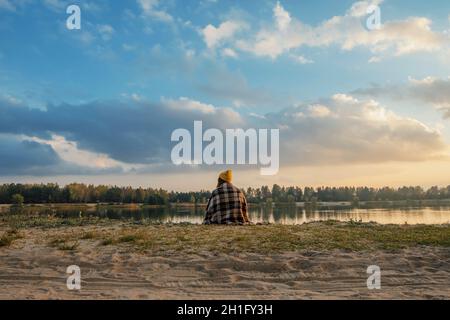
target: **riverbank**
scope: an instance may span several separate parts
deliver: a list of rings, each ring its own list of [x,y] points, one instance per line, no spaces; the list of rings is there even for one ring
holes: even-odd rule
[[[450,298],[450,225],[430,226],[403,226],[354,223],[323,222],[300,225],[207,226],[183,224],[149,224],[90,219],[35,218],[22,221],[3,217],[0,221],[0,299],[117,299],[289,299],[376,298],[393,299],[416,298]],[[77,264],[81,269],[82,291],[69,291],[66,287],[66,267]],[[381,290],[368,290],[366,285],[367,275],[366,270],[369,265],[378,265],[382,270]]]
[[[360,201],[356,202],[344,201],[324,201],[302,202],[265,202],[257,203],[249,202],[248,205],[256,207],[263,206],[279,206],[283,207],[288,206],[294,206],[304,208],[309,208],[313,207],[322,208],[353,208],[357,207],[362,208],[379,208],[402,207],[445,207],[450,206],[450,199],[423,199],[419,200],[397,200],[375,201]],[[168,206],[171,207],[184,207],[188,208],[199,207],[206,207],[207,203],[174,202],[163,205],[157,205],[142,203],[37,203],[35,204],[31,203],[23,204],[23,208],[84,208],[86,209],[100,207],[125,208],[127,209],[140,208],[152,208]],[[10,204],[0,204],[0,209],[9,209],[16,205]]]

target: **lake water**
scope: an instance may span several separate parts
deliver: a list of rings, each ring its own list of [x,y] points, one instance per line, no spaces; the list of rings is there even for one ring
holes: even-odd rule
[[[318,208],[314,210],[310,210],[300,207],[292,206],[276,207],[264,206],[262,207],[250,207],[249,216],[252,222],[259,223],[300,224],[308,222],[329,220],[348,221],[376,222],[382,224],[441,224],[450,223],[450,207],[420,207],[398,208],[372,208],[368,209],[354,208]],[[50,214],[62,217],[94,216],[112,219],[148,220],[153,222],[172,223],[187,222],[197,224],[202,223],[204,215],[204,207],[133,207],[94,207],[67,208],[61,209],[57,207],[36,209],[27,208],[28,213]]]

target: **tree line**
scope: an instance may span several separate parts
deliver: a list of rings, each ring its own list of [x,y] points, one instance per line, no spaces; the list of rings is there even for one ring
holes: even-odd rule
[[[16,203],[21,200],[18,196],[21,196],[24,203],[36,204],[47,203],[142,203],[156,205],[162,205],[170,203],[183,202],[189,203],[206,202],[211,193],[206,191],[194,192],[169,192],[163,189],[122,187],[101,185],[96,186],[77,183],[73,183],[62,187],[57,184],[50,183],[48,184],[6,184],[0,185],[0,203]]]
[[[247,188],[246,195],[249,202],[262,202],[266,201],[281,202],[312,202],[316,201],[327,202],[345,202],[372,201],[385,201],[439,199],[450,199],[450,185],[446,187],[440,187],[434,186],[428,189],[424,189],[419,186],[406,186],[398,188],[388,187],[377,188],[371,187],[320,187],[316,188],[308,187],[303,188],[297,187],[283,187],[276,184],[270,189],[267,185],[260,188]]]
[[[206,203],[212,193],[208,191],[188,192],[177,192],[151,188],[136,188],[100,185],[96,186],[77,183],[69,184],[65,186],[51,183],[47,184],[6,184],[0,185],[0,204],[19,203],[41,204],[46,203],[142,203],[156,205],[162,205],[172,203]],[[283,202],[346,201],[382,201],[440,199],[450,199],[450,185],[446,187],[440,187],[434,186],[427,189],[418,186],[394,188],[390,187],[377,188],[367,187],[320,187],[316,188],[308,187],[286,187],[275,184],[271,187],[265,186],[258,188],[248,188],[243,190],[249,203]]]

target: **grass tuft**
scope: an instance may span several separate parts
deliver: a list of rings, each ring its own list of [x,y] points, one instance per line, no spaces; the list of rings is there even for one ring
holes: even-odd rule
[[[79,241],[75,240],[70,240],[66,237],[64,238],[56,238],[49,242],[49,245],[58,249],[58,250],[65,251],[74,251],[78,248],[79,244]]]
[[[18,239],[23,238],[22,234],[16,229],[12,229],[5,232],[0,238],[0,247],[7,247],[11,246],[14,241]]]

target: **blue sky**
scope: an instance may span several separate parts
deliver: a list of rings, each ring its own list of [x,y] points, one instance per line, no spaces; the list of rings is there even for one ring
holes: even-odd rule
[[[181,174],[202,176],[192,188],[200,188],[215,174],[214,168],[191,169],[169,168],[170,131],[180,126],[191,127],[194,119],[208,121],[208,125],[223,128],[235,125],[237,117],[245,126],[286,128],[280,156],[283,166],[279,176],[261,180],[252,169],[242,171],[242,183],[345,184],[384,183],[362,173],[354,176],[314,177],[313,172],[340,171],[341,166],[366,166],[372,172],[404,172],[393,180],[386,178],[385,184],[434,184],[444,183],[438,173],[424,182],[421,175],[410,173],[419,167],[448,168],[450,101],[450,2],[445,0],[415,1],[394,0],[346,1],[268,1],[200,0],[196,1],[154,0],[118,1],[0,0],[0,142],[2,157],[1,181],[57,181],[65,184],[71,180],[125,184],[158,184],[170,188],[190,188],[178,182]],[[364,25],[368,16],[365,9],[372,4],[380,6],[382,26],[377,30],[367,30]],[[81,30],[68,30],[66,8],[71,3],[81,7]],[[209,105],[223,120],[201,112]],[[355,134],[367,140],[355,142]],[[396,150],[385,141],[395,142]],[[265,117],[261,124],[256,115]],[[42,157],[35,163],[29,158]]]

